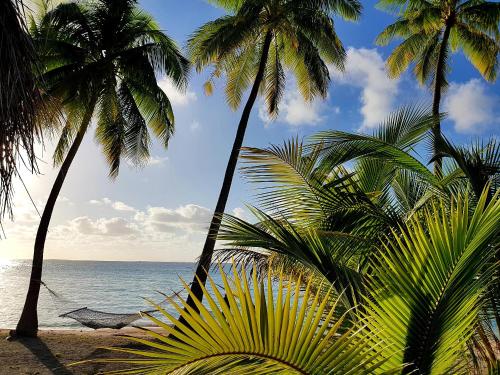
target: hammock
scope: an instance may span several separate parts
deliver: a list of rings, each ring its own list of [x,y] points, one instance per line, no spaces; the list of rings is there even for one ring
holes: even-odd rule
[[[83,325],[90,328],[95,329],[105,328],[120,329],[131,324],[142,317],[140,313],[136,313],[124,314],[104,312],[84,307],[59,315],[59,317],[74,319]],[[156,311],[157,310],[152,310],[147,313]]]
[[[137,320],[142,318],[142,313],[148,313],[148,314],[156,312],[158,310],[150,310],[142,312],[130,313],[113,313],[90,309],[87,307],[82,307],[59,315],[59,317],[73,319],[85,326],[94,329],[107,328],[116,329],[120,329],[131,324]],[[47,289],[54,300],[58,300],[60,302],[71,302],[74,307],[74,302],[64,298],[59,295],[51,289],[42,281],[39,282]],[[160,305],[175,296],[179,296],[179,292],[173,292],[172,296],[166,296],[165,300],[160,303]]]

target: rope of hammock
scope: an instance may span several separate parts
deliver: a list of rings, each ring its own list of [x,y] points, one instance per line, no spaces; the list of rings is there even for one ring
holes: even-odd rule
[[[144,313],[149,314],[156,312],[156,309],[133,313],[114,313],[95,310],[85,307],[80,307],[64,313],[60,314],[59,317],[72,319],[87,327],[94,329],[105,328],[120,329],[133,323],[133,322],[142,318]],[[45,282],[39,280],[39,283],[45,287],[53,298],[55,304],[55,299],[64,300],[68,302],[76,304],[75,302],[61,296],[47,286]],[[162,305],[170,299],[176,296],[179,296],[180,291],[176,292],[174,291],[170,296],[164,295],[165,299],[157,305]]]

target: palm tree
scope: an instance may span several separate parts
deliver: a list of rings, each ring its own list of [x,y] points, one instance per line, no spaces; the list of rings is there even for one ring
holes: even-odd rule
[[[0,203],[0,221],[4,214],[11,214],[12,179],[17,173],[17,165],[19,161],[19,153],[22,149],[26,154],[25,163],[32,171],[36,169],[36,160],[33,147],[35,140],[40,136],[40,115],[43,113],[39,94],[36,88],[36,80],[35,73],[37,62],[34,46],[27,29],[25,22],[24,6],[21,0],[7,0],[0,3],[0,59],[2,63],[0,67]]]
[[[500,3],[481,0],[476,1],[454,0],[425,0],[421,1],[403,0],[380,0],[379,5],[392,10],[396,9],[399,17],[397,21],[386,28],[377,38],[378,44],[385,45],[397,38],[404,38],[403,42],[394,49],[387,61],[389,75],[393,77],[399,76],[414,62],[414,75],[421,84],[428,83],[433,86],[433,104],[432,109],[435,120],[432,130],[435,161],[434,165],[435,173],[439,173],[442,166],[439,150],[442,139],[439,115],[442,91],[447,85],[446,76],[450,69],[449,53],[461,50],[481,75],[488,81],[494,81],[497,76],[499,44]]]
[[[174,117],[168,97],[157,85],[155,73],[165,74],[181,87],[185,85],[189,66],[188,62],[179,52],[174,42],[163,33],[149,15],[138,9],[134,0],[92,0],[84,2],[61,4],[44,16],[37,22],[32,21],[32,32],[45,69],[43,77],[47,94],[57,98],[64,104],[65,122],[54,156],[55,163],[61,166],[43,212],[36,236],[32,269],[29,288],[24,307],[16,332],[21,335],[37,335],[37,304],[41,280],[45,240],[54,206],[68,171],[94,116],[96,117],[96,138],[100,143],[110,167],[110,177],[117,177],[122,156],[137,164],[144,163],[149,155],[150,136],[148,126],[166,148],[174,129]]]
[[[201,300],[203,292],[201,286],[205,284],[213,253],[217,235],[228,198],[234,173],[251,111],[259,93],[264,96],[269,114],[276,117],[285,86],[285,68],[289,69],[296,77],[299,91],[306,100],[313,100],[316,96],[326,97],[329,80],[327,62],[342,70],[345,59],[345,52],[341,42],[336,34],[330,13],[336,13],[347,19],[357,19],[360,13],[361,6],[358,0],[327,1],[323,0],[246,0],[242,1],[230,0],[213,0],[212,2],[227,8],[232,13],[205,24],[193,34],[188,43],[191,58],[198,71],[208,66],[213,66],[212,78],[205,85],[206,93],[212,92],[214,79],[223,75],[227,76],[226,94],[229,105],[235,110],[239,105],[244,92],[251,85],[249,96],[243,110],[227,166],[222,186],[192,285],[193,295]],[[191,294],[188,298],[189,306],[195,307]]]

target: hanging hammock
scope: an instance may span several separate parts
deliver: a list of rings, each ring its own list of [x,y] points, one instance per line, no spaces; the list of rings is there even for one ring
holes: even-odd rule
[[[59,317],[74,319],[84,326],[94,329],[106,328],[119,329],[131,324],[142,317],[140,313],[136,313],[124,314],[104,312],[84,307],[59,315]],[[157,310],[151,310],[146,312],[149,313],[155,312]]]
[[[90,309],[87,307],[82,307],[59,315],[59,317],[73,319],[85,326],[94,329],[107,328],[116,329],[120,329],[131,324],[136,321],[142,318],[142,313],[153,313],[157,311],[156,309],[141,312],[131,313],[113,313]],[[59,295],[51,289],[42,281],[39,282],[45,287],[53,298],[55,303],[57,300],[66,304],[69,302],[74,305],[75,303]],[[172,296],[164,296],[167,298],[158,305],[162,304],[171,298],[179,295],[179,292],[173,292]]]

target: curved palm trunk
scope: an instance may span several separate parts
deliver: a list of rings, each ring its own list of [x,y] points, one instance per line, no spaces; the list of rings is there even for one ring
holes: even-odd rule
[[[191,288],[191,291],[196,298],[201,301],[203,296],[203,292],[201,286],[206,284],[207,277],[207,272],[210,266],[212,259],[217,235],[220,227],[222,214],[224,213],[237,163],[240,149],[242,145],[250,114],[258,94],[259,88],[264,76],[270,46],[272,39],[272,34],[269,30],[265,37],[259,68],[247,102],[243,110],[230,156],[226,169],[222,186],[214,213],[196,271]],[[190,295],[187,300],[187,305],[197,310],[193,299]]]
[[[36,237],[34,248],[32,267],[29,286],[23,310],[19,321],[16,328],[15,334],[21,336],[36,337],[38,328],[38,324],[37,307],[41,282],[45,241],[53,210],[68,171],[80,146],[91,120],[96,101],[94,98],[85,114],[81,126],[71,147],[59,171],[49,196],[41,218]]]
[[[434,91],[432,113],[434,120],[432,131],[434,138],[433,150],[434,154],[434,172],[437,176],[441,174],[442,166],[442,158],[438,157],[441,147],[440,147],[442,138],[440,120],[440,107],[442,88],[445,78],[445,62],[451,26],[447,21],[443,35],[438,57],[438,60],[436,68],[436,73],[434,85]]]

